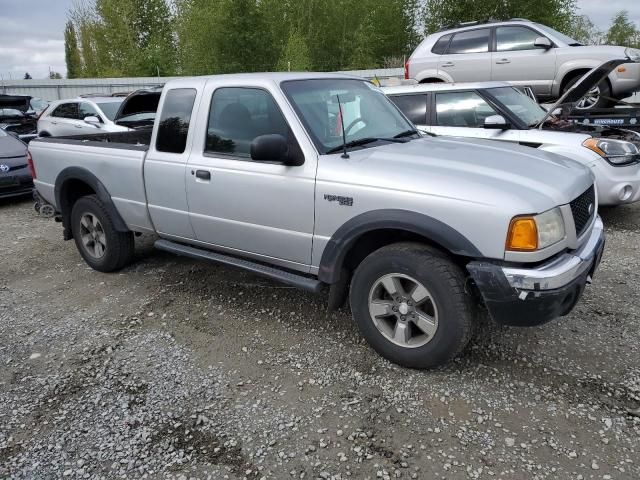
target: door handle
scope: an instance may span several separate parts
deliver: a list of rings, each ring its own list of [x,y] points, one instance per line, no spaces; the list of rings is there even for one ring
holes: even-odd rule
[[[198,170],[195,173],[195,175],[198,179],[203,180],[210,180],[211,178],[211,174],[209,171],[205,170]]]
[[[76,129],[77,128],[84,128],[80,125],[74,125]]]
[[[496,60],[496,64],[509,64],[510,62],[510,60],[508,59],[502,59],[497,61]]]
[[[444,68],[450,67],[454,67],[455,65],[455,64],[451,62],[448,62],[441,65]]]

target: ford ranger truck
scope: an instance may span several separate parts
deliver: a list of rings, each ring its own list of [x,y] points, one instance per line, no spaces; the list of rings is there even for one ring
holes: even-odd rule
[[[162,90],[153,126],[131,132],[35,139],[28,148],[38,194],[55,208],[66,240],[73,239],[82,257],[93,268],[104,273],[120,270],[133,260],[135,233],[157,234],[156,248],[180,255],[234,266],[316,293],[327,291],[329,308],[338,308],[348,301],[355,320],[367,342],[385,358],[406,367],[427,368],[446,363],[459,354],[469,341],[481,304],[496,322],[519,326],[536,326],[571,312],[597,267],[604,247],[603,225],[597,214],[597,198],[593,175],[586,167],[563,157],[517,145],[478,140],[423,136],[376,86],[361,78],[334,74],[305,73],[271,73],[186,78],[169,81]]]

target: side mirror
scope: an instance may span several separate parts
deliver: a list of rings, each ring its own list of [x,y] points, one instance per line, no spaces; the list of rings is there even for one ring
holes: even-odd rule
[[[486,118],[484,122],[484,129],[493,129],[506,130],[511,128],[511,126],[502,115],[493,115]]]
[[[534,42],[534,46],[537,48],[542,48],[546,50],[548,50],[552,48],[552,43],[548,38],[544,37],[537,37]]]
[[[88,124],[93,125],[99,128],[100,124],[102,123],[100,119],[96,116],[88,116],[84,118],[84,122]]]
[[[291,154],[288,143],[284,136],[277,134],[267,134],[256,137],[251,144],[250,151],[252,160],[260,162],[279,162],[289,166],[299,166],[304,163],[304,159],[300,156]]]

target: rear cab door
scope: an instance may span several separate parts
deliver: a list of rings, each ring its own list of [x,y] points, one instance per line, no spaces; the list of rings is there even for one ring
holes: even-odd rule
[[[193,124],[205,83],[205,79],[186,79],[181,81],[173,81],[163,89],[160,101],[160,110],[154,126],[151,142],[144,164],[144,175],[149,215],[156,231],[163,236],[178,240],[193,240],[195,236],[189,217],[185,181],[189,156],[193,145],[195,128]]]
[[[438,72],[441,77],[455,82],[478,81],[488,81],[491,77],[491,57],[490,47],[493,30],[489,27],[480,27],[461,31],[454,33],[444,53],[440,58],[438,64]]]

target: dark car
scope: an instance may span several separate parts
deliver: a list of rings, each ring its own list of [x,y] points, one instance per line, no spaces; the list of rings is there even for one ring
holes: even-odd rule
[[[22,140],[28,141],[37,136],[37,118],[47,107],[48,103],[38,98],[27,95],[0,95],[0,129],[18,134]]]
[[[28,168],[27,151],[27,145],[13,135],[0,130],[0,198],[4,198],[31,194],[33,187],[33,183],[32,176]]]

